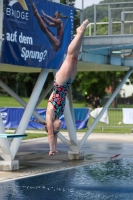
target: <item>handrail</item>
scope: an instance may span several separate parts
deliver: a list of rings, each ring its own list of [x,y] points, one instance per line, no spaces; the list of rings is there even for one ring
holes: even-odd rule
[[[97,4],[98,6],[109,5],[113,5],[124,4],[128,4],[126,3],[131,4],[133,4],[133,2],[118,2],[114,3],[105,3]],[[123,7],[123,9],[124,9],[124,8]]]
[[[89,26],[89,36],[92,36],[91,31],[91,25],[94,25],[96,23],[89,23],[87,27],[88,28]],[[110,23],[108,22],[96,22],[97,26],[98,25],[102,24],[101,25],[103,24],[108,25]],[[121,19],[119,23],[119,21],[113,22],[111,23],[116,24],[122,24]],[[124,21],[124,23],[130,23],[128,24],[133,23],[133,21]],[[113,17],[113,19],[114,19],[114,18]]]

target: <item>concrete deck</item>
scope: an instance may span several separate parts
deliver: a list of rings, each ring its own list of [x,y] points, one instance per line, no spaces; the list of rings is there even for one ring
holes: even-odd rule
[[[53,156],[48,156],[49,149],[47,137],[27,140],[23,140],[21,144],[17,154],[14,160],[19,160],[19,170],[15,171],[0,171],[0,182],[2,181],[14,179],[23,177],[30,176],[37,174],[50,172],[60,170],[77,166],[85,165],[105,161],[109,161],[111,156],[118,154],[122,154],[115,159],[118,159],[123,157],[127,157],[133,156],[133,134],[100,134],[92,133],[89,137],[85,144],[83,148],[85,155],[84,160],[74,160],[72,161],[68,160],[68,152],[70,149],[58,139],[58,143],[57,148],[59,151],[59,153]],[[77,133],[79,141],[83,137],[84,133]],[[61,133],[67,137],[68,137],[68,133]]]

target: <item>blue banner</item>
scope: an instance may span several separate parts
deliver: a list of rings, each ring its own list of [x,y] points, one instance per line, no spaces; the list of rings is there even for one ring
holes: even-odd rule
[[[25,109],[23,108],[0,108],[0,111],[1,115],[4,125],[5,128],[11,128],[16,129],[18,126],[23,115]],[[76,129],[82,129],[87,127],[87,125],[89,117],[89,109],[85,108],[79,109],[81,108],[75,108],[74,111],[75,119],[75,123]],[[44,126],[38,123],[33,121],[34,119],[35,121],[35,117],[32,115],[28,124],[27,129],[44,129]],[[45,119],[46,115],[46,109],[36,109],[36,111],[41,117]],[[60,118],[62,122],[62,129],[67,129],[64,117],[64,115],[63,114]]]
[[[5,0],[4,23],[4,40],[2,44],[1,62],[3,63],[21,66],[35,67],[42,68],[46,68],[59,69],[66,55],[68,46],[73,38],[73,25],[74,11],[73,7],[68,6],[61,4],[44,0]]]

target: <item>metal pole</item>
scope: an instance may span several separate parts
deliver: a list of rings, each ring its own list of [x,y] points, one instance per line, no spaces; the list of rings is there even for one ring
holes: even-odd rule
[[[113,18],[111,18],[110,22],[111,22],[110,29],[110,33],[112,36],[113,32]]]
[[[91,23],[89,26],[89,36],[91,36]]]
[[[69,104],[67,99],[66,98],[66,103],[64,113],[65,120],[67,127],[67,128],[69,135],[71,146],[70,145],[71,150],[76,151],[78,151],[78,144],[76,132],[75,126],[73,122],[73,121],[69,107]]]
[[[96,36],[96,5],[94,3],[94,36]]]
[[[121,34],[124,34],[124,26],[125,16],[125,12],[123,12],[125,11],[121,12]]]
[[[86,133],[82,139],[79,143],[79,149],[81,148],[87,139],[88,137],[91,133],[97,124],[104,113],[108,108],[111,103],[115,97],[116,97],[123,85],[126,81],[133,71],[133,68],[131,68],[127,73],[123,79],[114,92],[103,108],[102,110],[92,124],[90,128]]]
[[[59,131],[58,136],[58,137],[65,145],[66,143],[66,146],[70,147],[71,145],[70,141],[68,141]]]
[[[0,138],[0,156],[6,161],[11,161],[12,159],[10,150],[9,146],[8,139]],[[1,112],[0,115],[0,133],[2,134],[6,134],[3,122],[1,115]]]
[[[84,0],[82,0],[82,21],[84,21]]]
[[[12,90],[4,83],[0,80],[0,85],[9,95],[10,93],[10,97],[11,95],[15,100],[16,98],[16,102],[17,100],[25,109],[27,105],[27,103],[22,99]],[[35,111],[33,111],[33,115],[39,120],[42,121],[46,121]]]
[[[108,35],[111,35],[112,30],[111,29],[111,13],[110,4],[108,4]]]
[[[80,24],[82,24],[83,20],[83,10],[81,10],[80,15]]]
[[[48,74],[49,70],[50,69],[42,69],[42,70],[39,76],[35,86],[28,103],[24,113],[21,119],[20,123],[16,132],[16,134],[20,134],[20,135],[24,133],[26,129],[30,118],[36,105],[38,99],[41,92],[43,86]],[[12,157],[14,158],[16,154],[16,153],[18,150],[20,143],[22,139],[23,138],[17,138],[17,139],[15,138],[11,144],[10,150],[11,150]]]
[[[66,4],[69,5],[69,0],[66,0]]]
[[[46,97],[49,92],[53,87],[53,80],[48,86],[48,88],[43,92],[38,101],[36,107],[40,104],[42,100]]]
[[[130,25],[130,30],[129,28],[130,31],[130,35],[131,33],[131,22]]]
[[[75,119],[73,106],[73,102],[72,91],[72,87],[70,86],[68,91],[68,95],[69,105],[71,113],[73,120],[73,121],[75,125]]]

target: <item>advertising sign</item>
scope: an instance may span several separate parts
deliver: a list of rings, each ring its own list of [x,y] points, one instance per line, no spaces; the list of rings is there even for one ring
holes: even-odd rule
[[[4,19],[4,40],[2,46],[1,63],[4,63],[13,65],[43,68],[47,68],[58,69],[61,65],[66,55],[68,46],[73,38],[73,21],[74,11],[72,7],[57,3],[45,0],[9,0],[5,0]]]
[[[22,117],[25,110],[24,108],[0,108],[0,112],[5,129],[6,128],[17,128],[20,122]],[[79,109],[80,108],[75,108],[74,111],[75,119],[75,123],[76,129],[82,129],[87,127],[87,125],[89,117],[89,109],[85,108]],[[44,129],[44,125],[41,124],[33,121],[37,119],[32,115],[28,124],[27,129]],[[37,108],[36,111],[41,117],[45,119],[46,117],[46,109]],[[63,114],[60,118],[60,119],[62,122],[62,129],[67,129],[64,116]]]

